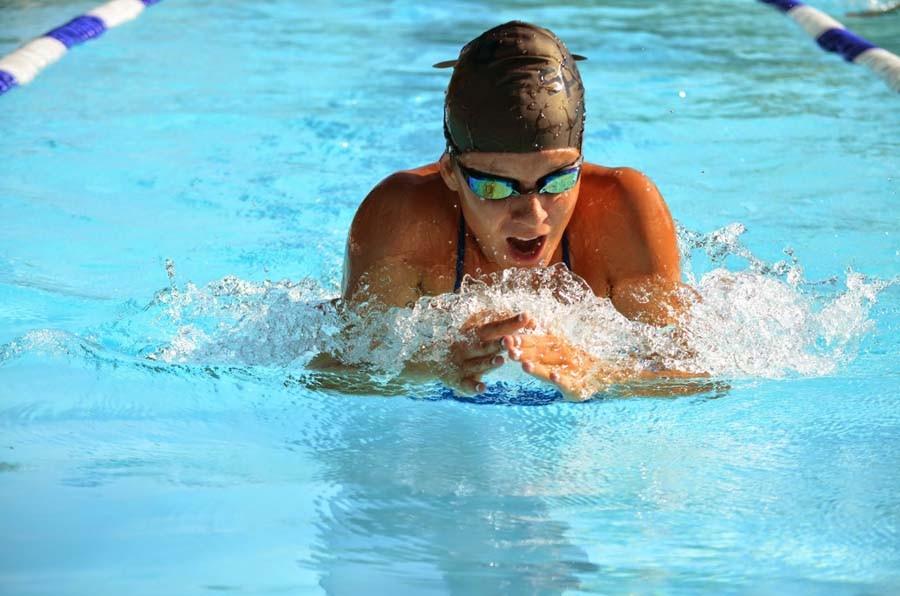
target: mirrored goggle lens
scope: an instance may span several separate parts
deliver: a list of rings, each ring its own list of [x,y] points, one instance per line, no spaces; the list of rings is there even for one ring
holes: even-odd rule
[[[473,192],[478,196],[485,199],[502,199],[507,198],[516,192],[513,185],[505,181],[494,179],[485,179],[468,176],[468,183]]]
[[[565,172],[561,172],[545,182],[538,192],[543,193],[548,193],[555,194],[565,192],[573,188],[577,183],[579,172],[579,168],[574,168]]]

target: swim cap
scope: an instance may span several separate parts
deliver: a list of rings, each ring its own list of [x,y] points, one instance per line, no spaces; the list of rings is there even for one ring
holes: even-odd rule
[[[584,122],[584,88],[575,61],[583,58],[571,54],[563,43],[549,30],[519,21],[512,21],[488,30],[464,46],[457,60],[440,63],[435,67],[454,66],[445,101],[444,129],[450,151],[527,152],[556,148],[581,148]]]

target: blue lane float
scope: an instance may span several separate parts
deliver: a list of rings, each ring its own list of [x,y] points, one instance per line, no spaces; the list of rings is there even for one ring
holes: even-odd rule
[[[60,59],[71,47],[100,36],[105,30],[118,26],[137,17],[146,7],[156,4],[161,0],[112,0],[33,40],[0,59],[0,95],[16,86],[28,84],[45,68]],[[758,0],[778,9],[796,21],[824,50],[839,54],[847,61],[864,65],[883,78],[894,91],[900,92],[900,57],[871,43],[848,30],[840,23],[821,11],[796,0]]]
[[[850,31],[842,24],[823,12],[797,0],[759,0],[760,2],[773,6],[793,19],[824,50],[839,55],[849,62],[864,65],[884,79],[893,91],[900,92],[900,57],[875,45]]]
[[[68,50],[74,45],[83,43],[100,35],[106,30],[106,25],[100,18],[88,15],[83,15],[72,20],[60,27],[53,29],[44,35],[53,38],[64,44]]]
[[[4,71],[0,70],[0,94],[4,93],[13,87],[17,85],[16,79],[10,74]]]
[[[155,4],[161,0],[112,0],[72,20],[25,44],[16,50],[0,59],[0,95],[17,86],[30,83],[43,69],[59,60],[70,48],[100,36],[108,29],[116,27],[137,17],[148,6]]]

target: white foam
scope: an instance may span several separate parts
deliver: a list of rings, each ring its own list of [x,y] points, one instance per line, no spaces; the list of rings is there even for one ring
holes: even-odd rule
[[[203,288],[192,286],[166,293],[157,304],[176,325],[167,345],[157,352],[158,359],[177,363],[267,365],[302,367],[315,353],[325,350],[386,378],[396,375],[410,358],[446,363],[450,344],[460,336],[459,330],[469,318],[483,312],[513,313],[527,311],[537,322],[535,333],[550,332],[566,337],[571,343],[610,363],[638,368],[648,366],[647,355],[654,354],[653,362],[674,369],[707,372],[717,377],[737,378],[827,375],[853,355],[853,347],[872,326],[867,314],[886,282],[871,282],[855,273],[847,276],[847,288],[825,299],[804,289],[802,270],[794,259],[769,265],[756,258],[738,243],[743,226],[730,226],[706,235],[697,235],[690,250],[706,252],[714,263],[738,255],[750,262],[747,271],[730,271],[718,266],[692,283],[701,298],[683,317],[680,335],[671,328],[658,328],[628,320],[616,311],[608,299],[595,297],[585,283],[561,266],[543,270],[505,270],[489,284],[466,278],[461,293],[422,298],[410,308],[379,309],[371,305],[343,310],[324,299],[329,294],[312,281],[255,284],[229,277]],[[500,372],[508,378],[522,378],[509,370]]]
[[[375,380],[391,380],[411,359],[447,363],[451,343],[462,336],[460,330],[471,317],[486,313],[529,313],[537,322],[535,333],[553,332],[605,362],[637,371],[660,365],[678,370],[706,372],[719,379],[828,375],[853,358],[860,340],[874,328],[869,314],[880,293],[894,282],[870,280],[857,273],[848,272],[843,289],[836,279],[813,283],[804,280],[802,267],[788,249],[788,259],[770,264],[754,256],[740,241],[744,226],[734,224],[706,234],[679,230],[688,282],[701,298],[686,312],[678,328],[659,328],[628,320],[607,299],[595,297],[585,282],[560,265],[547,269],[502,271],[489,284],[466,277],[460,293],[422,298],[409,308],[381,308],[369,303],[350,308],[336,299],[335,291],[312,280],[254,282],[230,276],[203,286],[176,283],[174,264],[166,263],[172,286],[160,291],[150,304],[83,337],[52,330],[36,331],[0,348],[0,364],[34,351],[102,361],[145,362],[148,357],[160,363],[206,367],[253,367],[254,374],[299,374],[314,355],[324,351],[367,369]],[[511,362],[488,378],[523,382],[528,378]],[[744,259],[746,267],[735,267],[735,259]]]

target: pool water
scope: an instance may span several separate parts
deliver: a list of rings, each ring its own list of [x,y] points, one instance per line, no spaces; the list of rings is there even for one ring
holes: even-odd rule
[[[727,0],[695,5],[620,0],[549,7],[531,1],[310,5],[284,1],[195,3],[167,0],[146,11],[139,19],[73,51],[29,85],[0,97],[0,592],[7,594],[394,593],[398,594],[717,593],[891,593],[900,591],[900,246],[897,217],[900,131],[895,94],[869,72],[821,52],[790,20],[758,2]],[[441,112],[448,71],[429,68],[488,27],[515,17],[548,26],[588,61],[579,64],[587,92],[586,158],[595,163],[639,167],[657,182],[682,230],[686,277],[703,294],[701,366],[715,373],[715,389],[672,400],[602,396],[582,404],[562,402],[504,370],[486,400],[441,399],[435,387],[411,388],[407,397],[349,396],[309,388],[303,363],[334,336],[334,320],[315,305],[338,295],[346,232],[357,205],[374,184],[393,171],[434,161],[442,149]],[[513,291],[492,293],[476,288],[461,298],[464,306],[519,304],[541,316],[588,322],[585,343],[663,340],[636,336],[601,303],[557,305]],[[92,7],[94,2],[34,0],[0,4],[0,54]],[[392,340],[375,358],[386,368],[411,350],[423,327],[441,328],[419,310],[371,323]],[[900,15],[858,20],[842,16],[862,3],[816,2],[871,42],[900,53]]]

